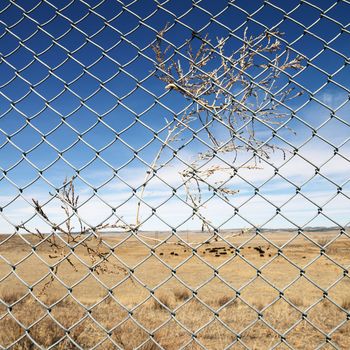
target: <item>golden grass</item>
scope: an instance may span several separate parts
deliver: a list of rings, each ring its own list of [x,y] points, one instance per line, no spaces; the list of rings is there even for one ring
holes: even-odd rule
[[[344,299],[341,305],[342,307],[343,308],[348,311],[350,312],[350,297],[346,298],[348,299]]]
[[[198,257],[191,250],[175,244],[155,246],[153,253],[134,237],[120,245],[121,238],[105,237],[105,241],[114,248],[114,254],[133,271],[130,278],[119,271],[102,274],[93,273],[76,258],[71,257],[77,267],[77,272],[66,261],[62,261],[56,280],[43,291],[43,287],[49,279],[39,280],[51,271],[35,254],[51,265],[59,260],[49,258],[49,248],[44,245],[38,247],[33,254],[30,246],[18,237],[14,237],[0,245],[0,254],[15,266],[14,270],[1,258],[0,263],[0,346],[13,349],[33,349],[38,347],[60,349],[92,348],[101,349],[130,349],[155,350],[161,346],[166,349],[201,349],[202,345],[210,349],[268,349],[279,343],[278,349],[287,349],[280,338],[296,349],[314,349],[326,341],[326,334],[339,349],[350,349],[350,323],[347,319],[350,308],[350,279],[347,275],[331,288],[328,288],[344,274],[344,269],[350,262],[348,238],[341,238],[330,245],[329,255],[338,265],[320,254],[320,248],[300,236],[283,248],[283,255],[279,254],[275,247],[258,237],[246,244],[242,243],[250,237],[235,237],[231,244],[240,248],[241,256],[222,242],[202,245],[197,250]],[[292,233],[270,233],[268,238],[280,246],[291,237]],[[89,258],[76,248],[75,254],[88,264]],[[318,243],[325,239],[319,234],[311,239]],[[33,287],[31,292],[19,279]],[[307,264],[318,256],[312,265]],[[227,254],[217,254],[218,250]],[[318,289],[310,280],[317,284]]]

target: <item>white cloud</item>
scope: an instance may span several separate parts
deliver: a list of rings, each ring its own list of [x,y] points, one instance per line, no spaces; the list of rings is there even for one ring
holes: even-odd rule
[[[269,163],[274,164],[279,168],[279,174],[287,178],[291,184],[278,175],[274,176],[274,167],[261,162],[262,169],[239,168],[238,175],[233,177],[228,184],[232,189],[237,189],[241,192],[231,198],[231,203],[237,207],[253,196],[254,186],[258,187],[270,179],[261,189],[261,193],[273,204],[280,206],[287,202],[281,209],[281,213],[297,224],[305,224],[317,214],[317,209],[300,195],[290,200],[295,192],[295,185],[300,186],[315,176],[315,167],[310,164],[320,167],[320,173],[340,185],[349,179],[350,169],[350,162],[338,156],[333,157],[334,148],[321,141],[316,142],[317,137],[299,150],[298,155],[287,154],[288,161],[284,164],[281,153],[272,154]],[[105,186],[98,192],[105,201],[115,206],[120,205],[115,213],[130,223],[135,223],[137,198],[128,199],[132,196],[132,188],[138,188],[144,183],[146,167],[128,167],[122,171],[120,176],[131,186],[129,187],[116,178]],[[326,205],[324,205],[336,192],[336,186],[318,175],[302,188],[302,192],[320,206],[323,206],[323,214],[342,224],[346,224],[350,219],[348,199],[343,196],[339,196]],[[179,172],[186,167],[182,162],[176,161],[158,171],[147,184],[143,199],[153,208],[172,196],[172,187],[178,187],[183,183]],[[245,205],[241,207],[239,213],[256,225],[264,223],[275,215],[276,209],[259,196],[255,196]],[[192,208],[173,197],[167,203],[157,209],[157,214],[166,222],[174,227],[192,216]],[[111,213],[111,209],[97,198],[93,198],[78,211],[81,217],[89,223],[96,224],[106,219]],[[213,224],[220,225],[234,214],[234,208],[215,197],[202,210]],[[2,212],[16,225],[34,215],[34,207],[22,200],[17,200]],[[24,194],[27,199],[36,198],[42,203],[50,197],[45,188],[33,189],[29,188]],[[52,202],[44,209],[56,222],[64,218],[57,202]],[[154,216],[141,229],[155,230],[164,229],[168,227]],[[81,183],[76,188],[83,203],[92,191]],[[220,172],[207,180],[211,183],[228,180],[231,174]],[[112,173],[100,171],[89,175],[89,180],[102,181]],[[181,152],[181,159],[189,163],[195,159],[195,151]],[[275,228],[288,225],[283,219],[275,219],[266,226]],[[12,231],[12,227],[0,216],[0,231]],[[182,228],[200,228],[199,220],[189,220]],[[144,220],[152,213],[148,206],[143,204],[141,208],[141,216]],[[245,224],[238,217],[231,220],[227,227],[238,227]],[[328,135],[333,142],[348,130],[343,129]],[[2,195],[0,197],[0,206],[4,206],[12,200],[13,196]],[[41,219],[33,219],[31,227],[45,227]],[[331,226],[331,221],[322,218],[322,213],[315,222]],[[249,157],[249,153],[241,153],[239,160],[243,164]],[[345,144],[340,151],[350,155],[350,144]],[[213,160],[207,167],[222,163],[218,160]],[[227,154],[224,159],[231,163],[232,154]],[[184,199],[184,192],[182,188],[178,193]],[[205,191],[204,199],[212,193]],[[249,181],[253,186],[249,185],[245,180]],[[297,135],[295,142],[299,141]],[[140,195],[140,189],[136,192]]]
[[[150,207],[156,208],[156,214],[170,226],[163,224],[155,215],[143,225],[140,229],[149,230],[169,229],[169,226],[176,227],[192,216],[192,208],[174,197],[158,208],[160,200],[158,194],[143,197],[148,205],[141,204],[141,219],[144,220],[152,214]],[[316,215],[318,208],[300,196],[295,197],[282,191],[265,196],[267,200],[281,208],[281,214],[296,224],[304,225]],[[275,216],[276,208],[258,195],[238,194],[231,199],[231,204],[239,208],[239,215],[256,225],[261,225]],[[313,201],[320,206],[323,206],[323,213],[341,224],[346,224],[350,219],[349,200],[343,196],[338,196],[328,204],[324,205],[334,195],[329,191],[320,191],[313,195]],[[212,224],[218,227],[234,215],[234,208],[217,197],[213,197],[201,211]],[[89,224],[95,225],[107,219],[112,212],[110,208],[101,202],[98,198],[94,197],[78,210],[80,217]],[[116,214],[129,223],[135,223],[137,199],[133,198],[118,208]],[[34,211],[28,206],[17,206],[16,210],[4,213],[16,223],[20,219],[28,218]],[[45,211],[54,222],[58,222],[64,219],[63,211],[58,210],[58,203],[52,203],[46,207]],[[181,229],[200,229],[200,221],[195,219],[187,222]],[[277,228],[281,226],[286,226],[282,218],[275,219],[265,227]],[[224,226],[235,228],[242,224],[242,220],[237,216],[230,220],[230,225]],[[107,202],[112,202],[114,197],[122,194],[116,192],[103,196]],[[38,225],[43,228],[42,221],[37,219],[29,226]],[[331,223],[319,216],[318,221],[326,225]],[[111,218],[107,221],[112,224],[115,219]],[[86,199],[83,195],[82,202]],[[164,193],[162,199],[166,199]],[[250,226],[246,222],[244,226]]]

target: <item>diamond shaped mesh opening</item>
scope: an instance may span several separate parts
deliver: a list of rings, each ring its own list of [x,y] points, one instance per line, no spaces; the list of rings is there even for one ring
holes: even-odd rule
[[[279,0],[254,1],[230,0],[159,1],[155,0],[4,0],[0,5],[0,348],[37,349],[349,349],[350,298],[349,251],[350,152],[349,1]]]

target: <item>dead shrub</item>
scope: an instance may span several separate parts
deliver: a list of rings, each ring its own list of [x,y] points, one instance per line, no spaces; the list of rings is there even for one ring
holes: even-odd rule
[[[253,301],[253,305],[256,309],[256,310],[260,312],[265,306],[265,305],[262,300],[258,300],[254,302]]]
[[[46,348],[50,346],[60,340],[64,336],[64,332],[62,328],[54,321],[48,318],[46,318],[38,324],[32,328],[30,333],[33,338],[39,344],[43,347]],[[60,345],[62,350],[63,341]],[[70,347],[65,347],[68,348]]]
[[[342,301],[341,307],[346,310],[350,311],[350,297],[348,297]]]
[[[12,319],[8,319],[7,321],[6,319],[6,332],[0,332],[0,344],[6,348],[9,348],[12,343],[16,342],[16,344],[15,345],[10,348],[18,350],[16,349],[26,350],[33,349],[34,347],[33,343],[31,341],[27,336],[23,337],[24,333],[23,329],[16,321]]]
[[[170,299],[169,295],[165,294],[161,294],[163,295],[157,296],[157,299],[159,300],[154,299],[153,304],[153,309],[158,310],[166,310],[166,308],[170,309]]]
[[[33,341],[29,337],[25,335],[25,330],[13,319],[6,320],[6,332],[0,332],[0,343],[7,348],[13,343],[16,345],[11,346],[10,349],[23,350],[31,350],[36,348]],[[60,340],[64,335],[63,331],[53,320],[46,319],[41,322],[30,329],[30,335],[38,344],[44,348],[48,347]],[[55,349],[76,349],[69,341],[65,340],[60,343]],[[21,321],[24,321],[26,316],[22,317]]]
[[[6,291],[2,291],[2,293],[0,299],[5,303],[8,305],[11,305],[17,302],[22,296],[18,291],[10,290],[4,290]]]
[[[174,295],[176,300],[179,301],[185,301],[189,299],[190,297],[190,292],[186,289],[178,289],[174,291]]]
[[[331,240],[331,238],[329,237],[322,237],[318,239],[317,240],[318,245],[322,246],[320,247],[325,247]]]
[[[59,259],[63,258],[78,272],[76,264],[68,254],[67,256],[67,251],[73,251],[77,245],[86,252],[90,260],[91,268],[96,274],[109,273],[118,273],[122,272],[124,275],[128,275],[127,270],[123,267],[108,260],[108,251],[104,248],[101,232],[106,229],[114,229],[119,228],[128,231],[129,227],[123,224],[118,219],[114,224],[102,223],[93,228],[85,226],[78,214],[79,198],[75,191],[74,182],[75,177],[69,180],[65,180],[59,191],[55,194],[49,194],[54,198],[58,199],[60,203],[60,207],[66,218],[63,223],[58,224],[49,217],[42,206],[37,199],[32,199],[35,209],[36,214],[46,221],[52,227],[53,232],[49,234],[45,234],[38,229],[30,230],[24,225],[19,226],[25,231],[41,241],[46,241],[50,248],[49,259]],[[55,280],[60,264],[56,264],[53,269],[53,273],[47,282],[43,286],[39,296],[44,295]]]
[[[221,307],[227,304],[232,301],[232,298],[230,296],[226,295],[219,297],[216,302],[217,302],[217,304]]]
[[[210,39],[208,34],[202,37],[197,35],[183,45],[182,49],[187,59],[183,59],[171,45],[167,45],[166,35],[169,28],[168,24],[158,32],[156,41],[151,47],[155,53],[156,71],[155,76],[165,84],[164,89],[175,92],[191,103],[169,126],[164,140],[150,165],[151,170],[156,168],[167,145],[182,140],[183,134],[192,128],[194,124],[200,123],[210,145],[209,150],[198,152],[196,159],[184,170],[179,173],[182,178],[187,200],[196,211],[197,218],[202,221],[202,230],[211,230],[211,225],[201,209],[203,186],[228,201],[240,190],[225,185],[226,181],[215,182],[215,186],[210,185],[212,177],[218,174],[226,173],[231,175],[239,151],[252,153],[252,163],[244,166],[248,169],[258,169],[261,159],[269,159],[272,152],[281,151],[284,157],[286,151],[276,144],[259,139],[256,129],[256,119],[270,127],[280,126],[285,128],[284,121],[290,116],[281,107],[286,101],[293,100],[304,93],[299,88],[291,87],[277,88],[278,82],[292,70],[300,71],[303,67],[303,57],[293,53],[284,47],[283,41],[276,38],[284,36],[282,32],[275,30],[255,36],[249,35],[247,26],[242,37],[244,44],[237,50],[232,51],[227,46],[227,39],[217,37],[215,43]],[[141,207],[146,187],[153,175],[154,171],[147,171],[138,198],[135,227],[141,224]],[[206,166],[208,161],[216,158],[217,153],[230,155],[234,162],[223,165],[219,163]],[[229,142],[213,127],[217,121],[226,127],[226,132],[231,136]],[[252,85],[251,74],[252,69],[262,72],[256,75]],[[261,62],[262,55],[268,55],[267,62]],[[215,241],[219,239],[216,234],[212,236]],[[239,94],[232,93],[237,90],[242,90]],[[199,45],[194,44],[199,39]]]
[[[303,299],[302,297],[298,295],[299,296],[293,296],[289,298],[289,301],[295,306],[300,307],[304,305]]]

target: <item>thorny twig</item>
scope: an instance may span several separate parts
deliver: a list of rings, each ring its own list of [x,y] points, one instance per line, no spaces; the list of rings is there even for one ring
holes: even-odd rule
[[[255,163],[244,165],[250,169],[259,169],[258,163],[262,159],[270,159],[270,152],[281,151],[285,157],[285,149],[260,139],[257,124],[263,124],[271,129],[282,126],[289,129],[284,123],[289,114],[281,110],[287,102],[301,95],[303,91],[295,91],[294,87],[279,88],[277,83],[291,70],[299,70],[303,67],[301,55],[290,59],[290,52],[282,48],[281,40],[276,39],[284,34],[277,31],[265,32],[257,36],[248,36],[248,27],[244,32],[242,46],[228,55],[225,53],[226,39],[218,38],[215,46],[207,36],[201,38],[195,33],[187,43],[186,56],[176,60],[177,50],[169,45],[163,48],[164,37],[169,26],[167,26],[158,33],[156,42],[153,47],[158,71],[157,77],[166,84],[165,89],[177,91],[191,104],[181,116],[175,118],[175,124],[169,128],[167,137],[151,165],[151,169],[146,176],[142,189],[136,215],[136,225],[140,224],[140,207],[146,186],[154,171],[161,154],[167,145],[176,140],[191,124],[198,123],[211,143],[211,147],[205,153],[199,153],[197,159],[185,170],[180,173],[187,195],[195,214],[203,223],[202,228],[210,229],[210,223],[200,212],[202,197],[201,185],[205,185],[209,192],[213,192],[226,200],[238,191],[225,186],[225,181],[217,182],[215,187],[209,183],[208,178],[221,172],[233,173],[238,151],[250,152]],[[205,166],[220,154],[231,157],[231,162],[224,165]],[[214,128],[215,123],[225,128],[228,136],[225,141],[221,139]],[[191,41],[196,37],[201,41],[198,48],[194,49]]]
[[[45,212],[38,200],[32,199],[34,204],[36,213],[41,217],[52,227],[53,231],[51,234],[44,234],[37,228],[34,233],[23,225],[20,227],[42,241],[46,241],[49,246],[49,258],[66,260],[76,272],[77,270],[76,265],[69,254],[77,247],[83,248],[86,252],[91,262],[91,270],[98,274],[103,273],[117,273],[121,272],[127,276],[128,272],[125,268],[109,261],[109,253],[103,249],[103,243],[101,235],[102,230],[114,228],[121,228],[127,230],[126,226],[118,221],[113,224],[99,224],[94,229],[85,226],[78,214],[78,209],[79,195],[76,195],[74,186],[73,177],[70,181],[65,180],[62,187],[55,196],[61,202],[61,208],[64,212],[65,220],[63,224],[59,225],[52,220]],[[42,295],[46,289],[54,281],[59,269],[60,262],[53,265],[52,274],[49,280],[40,291]],[[75,228],[73,225],[73,219],[77,220],[79,227]],[[67,255],[67,248],[70,250]]]

